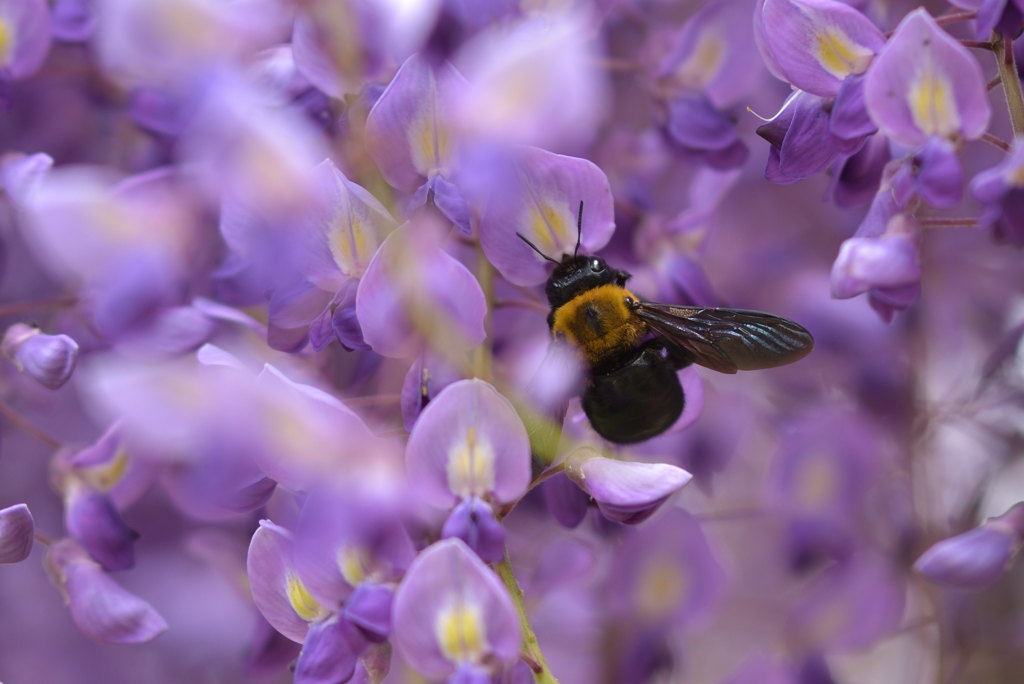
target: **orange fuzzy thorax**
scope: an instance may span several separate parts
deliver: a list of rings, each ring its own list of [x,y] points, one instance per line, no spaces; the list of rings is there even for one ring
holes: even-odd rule
[[[589,363],[593,365],[636,346],[648,332],[646,324],[635,315],[627,303],[627,299],[638,299],[631,292],[620,286],[608,284],[585,291],[556,310],[552,326],[553,335],[563,337],[582,351]]]

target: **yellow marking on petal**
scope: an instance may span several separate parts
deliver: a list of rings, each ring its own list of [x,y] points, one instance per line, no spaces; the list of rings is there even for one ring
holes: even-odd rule
[[[438,119],[436,108],[437,90],[435,77],[431,73],[427,100],[412,121],[407,134],[411,150],[411,157],[414,168],[423,175],[430,175],[444,170],[451,153],[452,140],[450,131]]]
[[[951,85],[945,75],[937,72],[931,61],[926,59],[910,86],[907,97],[908,106],[914,122],[921,131],[927,135],[936,135],[948,138],[956,134],[960,127],[960,121]]]
[[[798,501],[808,510],[821,510],[831,503],[839,493],[839,475],[833,462],[827,457],[822,456],[811,458],[802,464],[798,474],[795,493]]]
[[[14,32],[9,22],[0,16],[0,64],[5,64],[8,60],[10,55],[13,51],[14,41]]]
[[[645,618],[653,620],[665,617],[676,610],[689,591],[689,576],[685,569],[665,558],[657,558],[645,564],[636,584],[636,602],[639,614]]]
[[[93,466],[83,469],[82,475],[92,486],[101,491],[108,491],[122,479],[128,467],[128,451],[122,446],[117,451],[112,459],[105,464]]]
[[[289,574],[287,578],[287,597],[292,608],[299,617],[308,622],[312,622],[316,619],[323,613],[324,609],[309,592],[299,579],[295,575]]]
[[[814,53],[817,60],[822,67],[833,76],[842,79],[850,75],[863,73],[867,68],[873,56],[872,50],[855,43],[838,27],[826,27],[814,36]]]
[[[461,440],[456,443],[449,453],[447,472],[449,487],[452,492],[464,498],[473,495],[482,495],[494,490],[495,478],[494,467],[495,455],[491,444],[486,440],[479,440],[474,427],[469,427]]]
[[[676,78],[682,86],[693,88],[701,88],[707,85],[717,74],[724,60],[725,54],[725,44],[716,32],[708,30],[703,32],[698,40],[697,44],[689,56],[676,70]]]
[[[328,243],[334,261],[343,274],[350,276],[356,276],[361,275],[377,247],[377,242],[373,227],[366,224],[361,218],[351,212],[346,216],[340,216],[331,225],[328,236]]]
[[[534,205],[530,207],[525,230],[521,231],[524,235],[533,236],[535,244],[545,253],[555,258],[561,253],[563,245],[575,244],[575,224],[570,225],[565,218],[565,214],[549,204],[543,202],[538,210]]]
[[[439,613],[435,623],[435,634],[441,651],[448,660],[457,663],[480,661],[488,649],[485,625],[478,605],[466,603],[458,598]]]
[[[347,546],[340,549],[337,555],[338,566],[342,576],[348,584],[354,587],[366,581],[369,577],[370,560],[368,552],[364,548],[353,546]]]

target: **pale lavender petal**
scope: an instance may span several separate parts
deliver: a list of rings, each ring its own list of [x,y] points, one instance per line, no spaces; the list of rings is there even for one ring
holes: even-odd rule
[[[942,208],[954,207],[961,202],[963,194],[963,171],[955,146],[948,141],[937,137],[930,137],[914,157],[916,164],[916,189],[921,198],[930,205]]]
[[[496,575],[460,540],[448,539],[436,543],[424,550],[410,568],[396,594],[393,614],[394,640],[406,660],[426,677],[439,678],[449,676],[460,663],[481,663],[488,656],[508,665],[519,657],[520,633],[518,617],[506,590]]]
[[[668,464],[647,463],[623,461],[598,456],[593,450],[583,448],[572,458],[572,463],[565,469],[568,475],[595,500],[602,513],[611,520],[628,524],[635,524],[643,521],[655,512],[667,499],[691,480],[693,475],[678,467]]]
[[[890,288],[903,286],[918,282],[921,276],[916,240],[907,236],[883,236],[878,238],[856,237],[844,240],[832,269],[832,296],[839,298],[853,297],[874,288]]]
[[[292,534],[285,529],[267,520],[263,520],[253,536],[249,547],[247,559],[247,572],[254,603],[261,613],[276,630],[293,641],[301,643],[305,640],[311,621],[321,615],[321,607],[307,593],[291,567],[292,547]],[[296,606],[304,612],[301,616],[296,610]]]
[[[76,539],[89,554],[95,560],[105,569],[111,571],[128,569],[135,565],[134,542],[136,535],[124,522],[120,514],[106,495],[84,486],[78,485],[71,488],[65,508],[65,524],[70,535]]]
[[[763,24],[761,39],[772,60],[786,80],[799,89],[821,96],[831,97],[836,95],[843,80],[849,76],[865,73],[874,55],[885,44],[885,36],[869,19],[848,5],[834,0],[765,0],[759,13],[755,15],[755,21]]]
[[[214,321],[195,307],[187,306],[169,308],[159,312],[149,325],[119,339],[116,344],[118,351],[126,354],[154,358],[176,357],[195,350],[209,339],[214,329]]]
[[[32,75],[42,64],[49,50],[51,41],[51,16],[49,8],[45,0],[4,0],[0,5],[0,34],[3,38],[2,50],[0,50],[0,71],[6,71],[15,80],[20,80]]]
[[[441,249],[431,226],[409,224],[391,233],[377,252],[360,281],[356,297],[356,311],[365,341],[378,353],[390,357],[412,357],[426,346],[447,350],[464,350],[479,344],[485,337],[483,321],[486,306],[481,288],[475,277],[459,262]],[[409,313],[416,312],[415,320]]]
[[[43,152],[30,155],[5,155],[0,161],[0,185],[5,195],[16,203],[22,201],[29,196],[39,182],[52,168],[54,159]]]
[[[991,112],[987,97],[985,80],[979,63],[962,44],[939,27],[922,7],[911,12],[902,20],[891,38],[874,62],[865,80],[865,103],[869,113],[882,132],[897,142],[916,147],[925,143],[931,135],[951,139],[961,136],[967,139],[977,139],[987,128]]]
[[[505,530],[494,516],[492,509],[488,504],[476,497],[471,497],[462,501],[451,513],[443,525],[441,532],[442,538],[456,537],[464,542],[486,562],[499,562],[504,555],[505,541]]]
[[[63,540],[51,546],[47,552],[46,564],[54,583],[63,590],[74,622],[85,635],[99,642],[129,644],[150,641],[168,628],[167,622],[147,602],[121,587],[72,540]]]
[[[753,36],[750,18],[754,3],[748,0],[717,0],[702,5],[693,16],[688,19],[668,55],[659,66],[659,75],[670,78],[674,85],[686,90],[700,91],[706,94],[716,107],[730,106],[748,95],[763,73],[755,52],[749,49]]]
[[[740,138],[734,122],[728,117],[714,107],[706,96],[700,93],[688,93],[674,99],[670,105],[667,129],[674,140],[686,148],[697,150],[721,150],[733,145]]]
[[[366,136],[370,151],[389,184],[396,188],[411,192],[431,176],[451,173],[457,143],[451,108],[457,95],[465,86],[462,76],[447,62],[434,69],[423,56],[413,55],[405,61],[369,114],[366,123]]]
[[[358,657],[368,643],[351,623],[339,616],[334,616],[311,626],[296,664],[294,680],[295,684],[332,684],[348,681],[353,675]]]
[[[0,564],[20,562],[28,557],[32,548],[34,537],[34,522],[30,511],[26,504],[17,504],[0,510]]]
[[[554,518],[563,526],[571,529],[576,527],[585,517],[589,508],[589,496],[563,473],[559,473],[540,485],[546,506]]]
[[[470,216],[470,210],[465,198],[459,188],[439,175],[434,175],[414,193],[406,209],[406,214],[411,214],[417,209],[427,204],[428,200],[449,220],[458,227],[466,235],[471,235]]]
[[[544,283],[552,266],[515,235],[520,232],[550,258],[559,260],[562,254],[573,253],[579,236],[581,253],[594,254],[610,240],[615,227],[612,196],[607,177],[601,169],[588,160],[555,154],[538,148],[523,148],[511,159],[489,161],[504,164],[506,174],[494,174],[488,181],[484,211],[480,220],[480,240],[487,258],[509,281],[521,285]],[[577,223],[581,201],[583,205],[582,230],[578,236]]]
[[[448,386],[425,408],[414,426],[407,445],[406,460],[410,480],[425,502],[441,508],[449,508],[459,500],[473,496],[486,497],[498,502],[511,502],[526,492],[530,475],[530,447],[525,427],[511,404],[490,385],[482,380],[474,379],[460,381]]]

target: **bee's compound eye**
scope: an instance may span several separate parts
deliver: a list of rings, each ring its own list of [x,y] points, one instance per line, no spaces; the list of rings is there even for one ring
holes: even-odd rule
[[[637,303],[636,300],[632,297],[627,296],[625,299],[625,304],[627,308],[632,309],[636,308]]]
[[[592,271],[598,273],[605,271],[605,265],[603,261],[595,258],[591,260],[590,266]]]

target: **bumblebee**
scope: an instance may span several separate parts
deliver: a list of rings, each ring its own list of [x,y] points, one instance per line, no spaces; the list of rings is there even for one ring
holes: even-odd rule
[[[567,344],[577,349],[588,365],[588,378],[582,393],[582,406],[594,430],[613,443],[636,443],[655,437],[669,428],[682,413],[685,397],[676,371],[694,363],[723,373],[770,368],[794,362],[809,354],[815,344],[808,330],[786,318],[758,311],[723,308],[684,307],[645,301],[624,286],[631,274],[612,268],[600,257],[578,254],[582,220],[582,202],[578,222],[578,240],[573,255],[564,254],[560,262],[547,256],[521,234],[517,236],[555,267],[544,287],[551,309],[547,319],[554,342]]]

